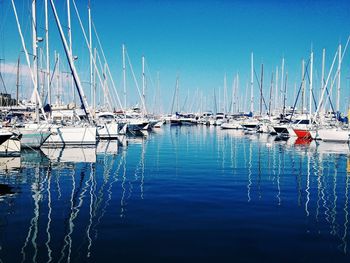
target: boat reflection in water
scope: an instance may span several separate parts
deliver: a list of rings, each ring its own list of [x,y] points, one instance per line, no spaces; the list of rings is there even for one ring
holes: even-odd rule
[[[21,158],[19,157],[0,157],[0,170],[2,170],[7,171],[20,169],[21,165]]]
[[[96,162],[96,148],[94,147],[86,147],[82,148],[76,147],[69,147],[65,148],[43,148],[42,151],[49,159],[55,162],[74,162],[72,163],[80,162],[87,163],[85,162],[92,163]]]
[[[237,261],[260,261],[263,253],[265,261],[324,261],[344,262],[349,259],[349,208],[350,154],[348,148],[328,143],[316,142],[299,145],[292,141],[275,141],[275,137],[262,134],[245,134],[241,131],[222,130],[199,126],[172,128],[162,133],[151,133],[144,137],[128,139],[127,147],[121,147],[118,141],[103,142],[95,148],[69,148],[22,152],[19,162],[22,167],[0,169],[0,220],[1,224],[0,247],[0,258],[2,262],[91,262],[106,261],[114,257],[126,262],[139,262],[145,259],[155,262],[163,262],[167,259],[178,262],[196,258]]]

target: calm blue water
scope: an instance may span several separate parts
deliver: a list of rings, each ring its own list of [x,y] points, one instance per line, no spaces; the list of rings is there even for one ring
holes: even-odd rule
[[[95,149],[69,149],[39,152],[24,152],[20,158],[1,159],[0,186],[0,262],[350,262],[349,217],[349,149],[347,145],[321,144],[304,144],[292,140],[275,142],[273,137],[265,135],[244,135],[239,131],[227,131],[199,126],[175,128],[166,127],[143,138],[130,139],[122,148],[113,142],[108,145],[98,145],[97,154]]]

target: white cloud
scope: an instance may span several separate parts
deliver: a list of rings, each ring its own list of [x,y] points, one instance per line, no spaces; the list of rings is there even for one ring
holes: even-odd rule
[[[0,69],[2,74],[6,76],[7,75],[17,75],[17,63],[4,63],[6,64],[1,64]],[[30,71],[27,65],[20,64],[20,73],[21,77],[30,77]]]

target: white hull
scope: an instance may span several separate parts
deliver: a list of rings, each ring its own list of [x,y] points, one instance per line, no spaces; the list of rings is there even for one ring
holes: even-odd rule
[[[96,145],[96,127],[83,127],[79,126],[77,127],[72,126],[51,128],[52,135],[47,139],[43,145],[43,147],[54,147],[69,146]]]
[[[229,122],[227,123],[222,123],[221,125],[221,129],[243,129],[242,125],[238,122]]]
[[[161,128],[163,126],[164,122],[165,121],[161,121],[157,122],[154,126],[156,128]]]
[[[20,128],[19,131],[22,134],[21,143],[22,148],[39,148],[48,138],[51,134],[51,132],[47,130],[39,129]]]
[[[110,122],[112,123],[107,123],[99,125],[97,128],[97,133],[99,138],[104,139],[114,139],[118,137],[119,133],[118,128],[118,124],[114,122]]]
[[[318,135],[320,138],[321,139],[326,142],[333,142],[348,143],[349,141],[349,130],[338,129],[334,128],[335,129],[319,129],[318,131]]]

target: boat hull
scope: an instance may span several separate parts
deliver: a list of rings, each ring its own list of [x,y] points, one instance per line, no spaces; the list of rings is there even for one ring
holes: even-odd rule
[[[299,139],[311,139],[311,135],[309,130],[301,129],[293,129],[295,133]]]
[[[118,137],[119,133],[119,128],[117,123],[113,122],[109,123],[107,123],[99,125],[97,128],[97,134],[100,139],[115,139]]]
[[[61,127],[53,128],[51,130],[52,133],[42,146],[44,147],[56,147],[69,146],[96,145],[96,127],[80,127],[69,126],[65,127]]]
[[[349,141],[349,132],[348,130],[336,129],[321,129],[319,130],[318,131],[318,135],[320,139],[326,142],[333,142],[348,143]]]
[[[19,131],[22,135],[21,142],[21,147],[24,148],[40,148],[43,143],[48,139],[51,134],[51,132],[47,130],[35,130],[29,129],[23,128],[25,129],[19,129]]]

